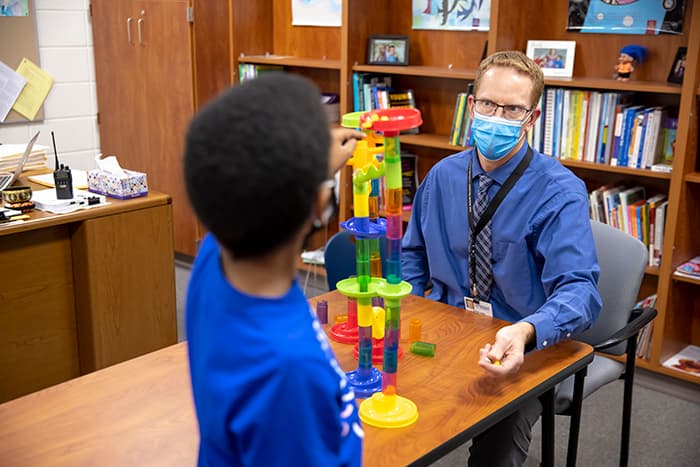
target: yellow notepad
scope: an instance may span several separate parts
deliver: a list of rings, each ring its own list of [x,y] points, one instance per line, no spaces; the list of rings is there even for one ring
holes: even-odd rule
[[[71,169],[72,181],[74,189],[88,189],[87,172],[79,169]],[[46,174],[27,176],[28,180],[41,185],[49,187],[55,187],[53,173],[48,173]]]
[[[25,78],[27,82],[19,96],[13,105],[13,109],[23,116],[30,120],[34,120],[37,113],[47,96],[54,82],[54,78],[25,57],[23,58],[16,71],[17,73]]]

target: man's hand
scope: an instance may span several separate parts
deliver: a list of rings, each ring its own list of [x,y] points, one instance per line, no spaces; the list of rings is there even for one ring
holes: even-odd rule
[[[524,360],[524,351],[525,347],[530,341],[534,340],[535,334],[535,329],[530,323],[524,322],[519,322],[502,328],[498,331],[493,345],[488,343],[480,350],[479,361],[479,365],[489,373],[494,376],[503,376],[512,375],[518,372]]]
[[[333,174],[343,167],[352,154],[358,141],[365,138],[365,134],[357,130],[342,128],[336,128],[331,130],[331,151],[329,165],[330,173]]]

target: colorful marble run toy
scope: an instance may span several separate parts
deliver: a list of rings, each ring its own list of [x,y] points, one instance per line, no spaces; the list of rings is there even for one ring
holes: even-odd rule
[[[353,167],[353,198],[355,217],[341,223],[341,227],[354,235],[356,242],[356,277],[343,280],[337,283],[338,290],[349,299],[348,306],[348,322],[331,328],[331,338],[342,342],[347,340],[352,333],[355,319],[353,309],[356,303],[357,340],[358,346],[358,369],[347,373],[349,381],[358,397],[368,397],[381,389],[381,373],[372,366],[373,325],[377,319],[376,315],[377,310],[372,306],[372,298],[377,296],[378,277],[373,282],[371,272],[371,242],[385,234],[386,222],[382,218],[369,219],[369,201],[371,190],[371,180],[380,178],[384,173],[384,163],[377,160],[377,155],[383,152],[385,148],[377,146],[378,137],[368,132],[366,139],[358,142],[352,157],[347,163]],[[355,128],[360,127],[360,112],[343,116],[343,125]]]
[[[350,381],[359,397],[371,396],[360,404],[360,417],[367,424],[380,427],[397,428],[414,424],[418,417],[417,407],[412,401],[397,394],[397,371],[399,354],[400,310],[401,299],[411,292],[411,285],[401,280],[402,194],[402,181],[399,137],[400,131],[417,127],[422,123],[420,112],[416,109],[397,108],[371,111],[359,114],[359,122],[355,121],[359,113],[344,115],[343,125],[357,127],[368,133],[368,139],[360,142],[349,164],[353,165],[353,197],[355,216],[340,225],[353,233],[356,239],[357,276],[339,282],[336,287],[344,295],[357,299],[358,309],[358,370],[348,373]],[[385,203],[386,219],[370,220],[369,209],[370,180],[385,176],[386,192]],[[385,234],[387,239],[386,279],[372,278],[370,265],[371,261],[371,240],[377,239]],[[381,314],[384,314],[384,327],[376,326],[375,338],[383,333],[383,370],[381,374],[381,392],[378,391],[371,363],[373,322],[381,321]],[[383,297],[385,308],[371,307],[371,295]],[[384,147],[375,147],[377,133],[383,134]],[[382,151],[385,159],[380,163],[374,155]]]

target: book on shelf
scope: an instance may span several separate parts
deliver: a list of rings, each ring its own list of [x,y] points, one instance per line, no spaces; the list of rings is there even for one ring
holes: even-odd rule
[[[404,90],[388,90],[387,92],[386,99],[388,103],[388,108],[416,108],[416,104],[413,89],[406,89]],[[419,134],[419,126],[411,129],[401,131],[401,134]]]
[[[700,280],[700,256],[696,256],[692,258],[676,267],[674,274],[679,276],[697,279]]]
[[[654,241],[653,251],[654,253],[652,266],[659,266],[660,264],[663,247],[666,212],[668,204],[668,200],[664,200],[655,206]]]
[[[554,129],[555,109],[556,89],[552,88],[546,87],[543,94],[544,96],[543,115],[538,120],[542,122],[542,132],[543,134],[541,146],[535,146],[535,148],[544,154],[552,156],[553,154],[553,137]]]
[[[401,158],[402,182],[402,205],[404,210],[407,210],[411,208],[418,188],[417,155],[406,151],[401,151]]]
[[[540,110],[541,114],[540,118],[536,120],[534,125],[528,133],[528,142],[532,148],[541,148],[543,135],[542,134],[544,115],[544,100],[546,94],[542,93],[539,101],[536,108]]]
[[[651,344],[653,333],[654,322],[653,320],[641,329],[637,337],[637,345],[636,356],[643,359],[650,360]],[[657,294],[653,294],[641,300],[635,305],[635,309],[638,309],[650,307],[655,307],[656,305]]]
[[[621,212],[623,221],[620,229],[629,234],[633,232],[632,223],[632,216],[630,216],[630,207],[639,202],[645,199],[645,191],[644,187],[637,186],[630,188],[619,193],[620,198]]]
[[[590,107],[587,118],[585,138],[585,148],[582,155],[582,160],[589,162],[597,162],[597,157],[596,150],[600,135],[600,124],[604,117],[602,114],[603,107],[602,105],[603,95],[599,92],[594,91],[590,93],[589,100],[589,105]]]
[[[269,72],[283,71],[284,67],[280,65],[269,65],[246,63],[239,63],[239,81],[242,82],[250,79],[254,79],[262,73]]]
[[[666,116],[662,118],[661,129],[661,134],[662,142],[658,163],[672,164],[673,160],[677,129],[678,123],[678,119],[670,116]]]
[[[470,82],[466,92],[461,92],[457,94],[451,129],[449,137],[449,143],[455,145],[464,147],[472,145],[471,126],[471,118],[468,106],[468,97],[472,92],[474,86]]]
[[[671,173],[672,171],[672,165],[667,163],[656,163],[656,164],[651,165],[650,170],[654,172]]]
[[[465,91],[464,93],[458,93],[450,138],[449,143],[457,146],[459,143],[459,137],[462,132],[464,118],[469,116],[468,106],[467,105],[468,95]]]
[[[665,215],[665,207],[667,204],[667,198],[665,194],[658,194],[647,199],[649,222],[649,241],[648,245],[649,251],[649,266],[657,266],[660,264],[661,250],[663,238],[663,222]],[[662,203],[665,203],[663,216],[657,209]]]
[[[687,345],[686,347],[663,362],[662,366],[684,372],[685,373],[700,377],[700,347],[692,345]]]

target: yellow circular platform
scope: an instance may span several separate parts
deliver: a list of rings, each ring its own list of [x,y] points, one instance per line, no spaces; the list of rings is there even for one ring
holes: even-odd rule
[[[418,412],[416,404],[406,398],[395,395],[388,395],[378,392],[362,402],[359,409],[361,421],[369,425],[381,428],[399,428],[409,426],[416,422],[418,418]]]

